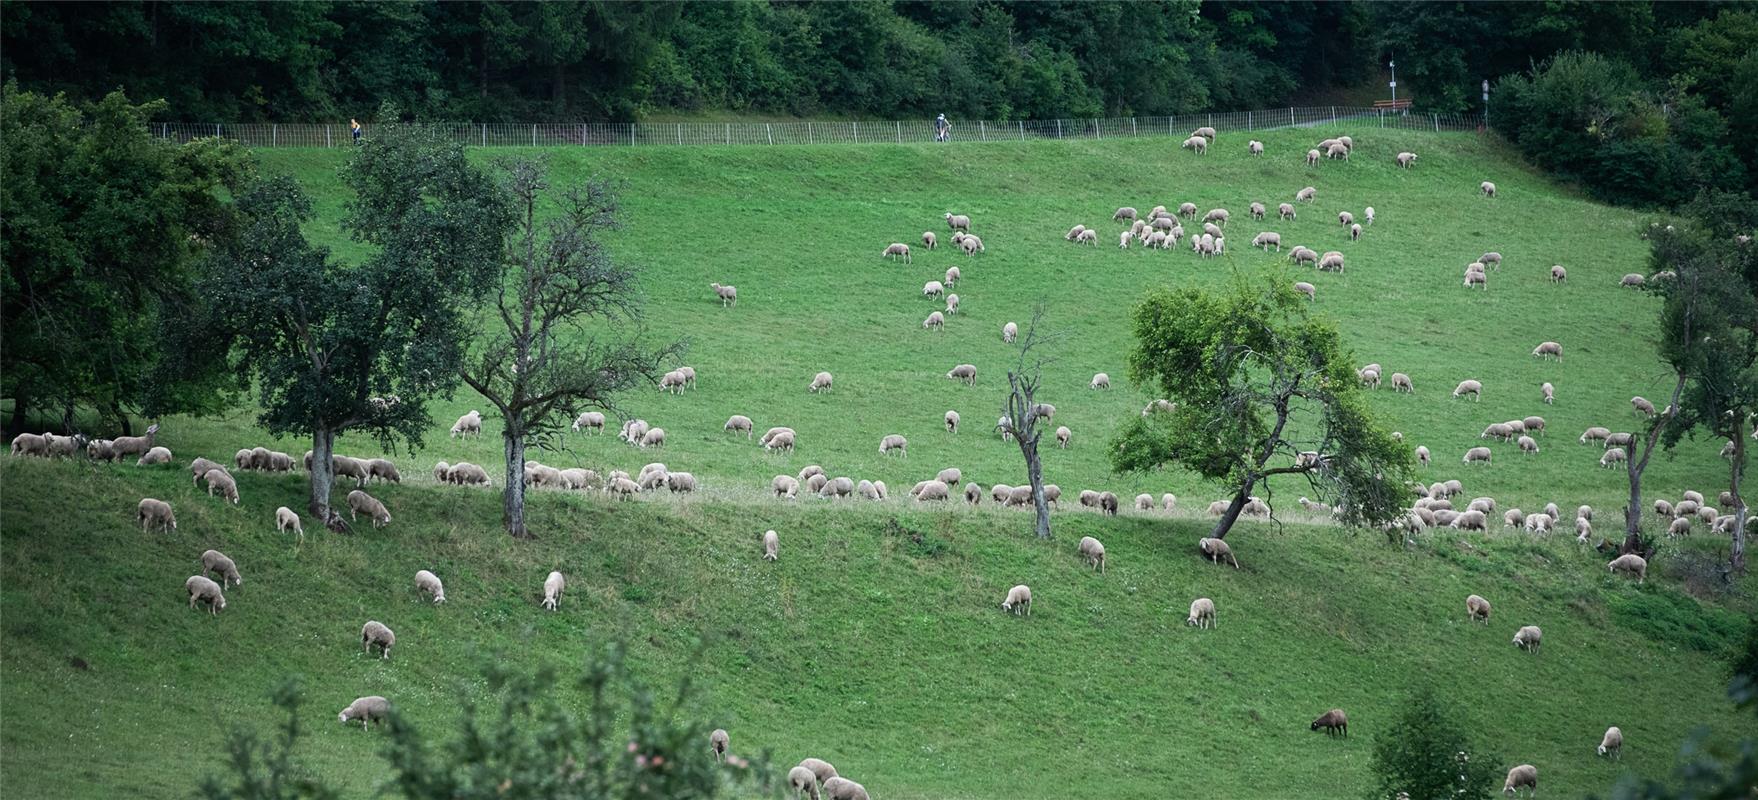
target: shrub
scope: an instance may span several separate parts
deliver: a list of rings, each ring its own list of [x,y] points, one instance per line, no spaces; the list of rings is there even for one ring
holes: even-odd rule
[[[1371,769],[1376,778],[1375,799],[1389,800],[1404,792],[1411,800],[1488,800],[1497,787],[1495,782],[1502,776],[1499,759],[1490,754],[1474,750],[1462,723],[1458,721],[1454,712],[1425,688],[1414,693],[1405,705],[1402,715],[1375,743]]]

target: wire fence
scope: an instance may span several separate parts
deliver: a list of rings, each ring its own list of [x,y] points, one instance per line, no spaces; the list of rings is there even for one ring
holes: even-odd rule
[[[923,143],[935,141],[934,122],[925,120],[746,123],[437,123],[430,126],[463,144],[487,147],[777,145]],[[1321,106],[1154,117],[955,122],[948,138],[955,142],[994,142],[1042,139],[1096,139],[1163,136],[1183,139],[1202,126],[1232,133],[1347,124],[1352,127],[1431,131],[1479,131],[1485,126],[1482,115],[1421,113],[1366,107]],[[155,136],[179,142],[216,136],[254,147],[332,148],[350,144],[354,138],[348,124],[288,123],[150,123]],[[363,124],[362,135],[371,136],[372,126]]]

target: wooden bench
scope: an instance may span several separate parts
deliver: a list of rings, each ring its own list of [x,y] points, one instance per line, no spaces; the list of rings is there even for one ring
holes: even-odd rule
[[[1373,106],[1376,110],[1407,110],[1411,107],[1412,101],[1408,99],[1400,99],[1398,100],[1384,100],[1374,101]]]

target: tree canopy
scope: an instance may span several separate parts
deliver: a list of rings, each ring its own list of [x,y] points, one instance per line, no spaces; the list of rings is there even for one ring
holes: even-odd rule
[[[1287,282],[1273,277],[1266,284],[1241,282],[1220,290],[1192,288],[1154,290],[1132,313],[1135,346],[1129,356],[1130,375],[1136,383],[1157,388],[1176,406],[1167,413],[1145,414],[1127,425],[1112,447],[1112,466],[1121,471],[1143,471],[1169,465],[1181,467],[1225,486],[1235,496],[1212,535],[1223,538],[1256,486],[1276,476],[1302,477],[1318,497],[1334,501],[1343,523],[1362,526],[1385,525],[1403,513],[1403,483],[1411,456],[1381,427],[1368,408],[1335,324],[1310,316]]]

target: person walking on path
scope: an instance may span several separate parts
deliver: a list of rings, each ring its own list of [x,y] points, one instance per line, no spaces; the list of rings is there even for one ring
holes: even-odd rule
[[[948,120],[944,114],[939,114],[934,122],[935,130],[935,141],[940,142],[944,142],[949,141],[950,127]]]
[[[354,142],[358,144],[362,135],[362,127],[357,119],[351,119],[350,128]]]

